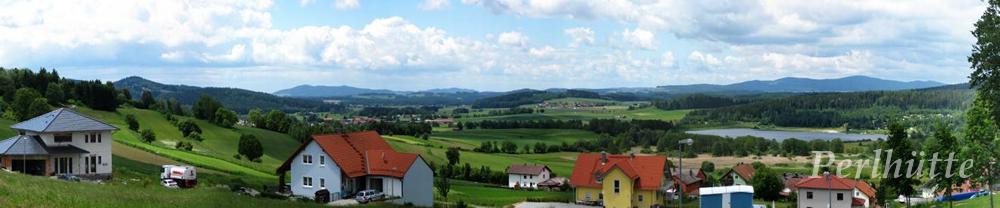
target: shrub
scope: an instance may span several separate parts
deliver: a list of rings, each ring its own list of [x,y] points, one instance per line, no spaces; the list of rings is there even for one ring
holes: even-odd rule
[[[199,132],[192,132],[191,134],[186,137],[186,138],[197,141],[203,141],[203,139]]]
[[[263,148],[260,142],[254,135],[249,134],[245,134],[240,137],[238,145],[238,154],[245,156],[249,160],[254,161],[258,159],[262,156],[263,152]]]
[[[155,141],[156,137],[155,132],[154,132],[150,129],[142,129],[144,130],[140,131],[141,138],[144,142],[149,143]]]
[[[138,131],[139,129],[139,124],[135,117],[135,115],[131,114],[127,114],[125,118],[128,125],[128,128],[133,131]]]
[[[177,126],[178,130],[182,132],[182,135],[186,137],[193,133],[202,133],[202,131],[200,128],[194,121],[186,119],[177,123]]]
[[[193,145],[189,142],[183,141],[179,141],[181,142],[176,143],[175,148],[179,150],[191,151],[193,149]]]

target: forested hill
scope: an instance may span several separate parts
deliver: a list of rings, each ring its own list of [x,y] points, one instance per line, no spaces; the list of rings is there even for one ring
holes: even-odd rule
[[[546,100],[552,99],[572,97],[583,98],[593,98],[598,99],[602,98],[600,94],[594,92],[579,90],[566,90],[561,92],[543,91],[525,89],[498,96],[480,99],[473,102],[472,107],[475,108],[510,108],[520,106],[520,105],[541,103]]]
[[[658,86],[657,89],[674,94],[745,91],[754,92],[853,92],[862,91],[895,90],[916,89],[940,86],[944,84],[938,82],[928,81],[913,81],[907,82],[881,79],[864,76],[851,76],[835,79],[817,79],[790,77],[783,78],[775,80],[755,80],[726,85],[715,85],[707,84]]]
[[[234,88],[202,87],[198,87],[182,85],[171,85],[159,83],[142,78],[133,76],[117,81],[113,83],[116,88],[128,90],[134,99],[138,99],[143,91],[150,91],[157,99],[165,99],[174,98],[179,102],[186,105],[193,105],[203,95],[209,96],[217,100],[227,107],[238,112],[246,113],[252,108],[273,109],[278,109],[286,111],[339,111],[344,109],[342,105],[324,103],[318,100],[310,100],[277,96],[266,93]]]
[[[803,127],[839,127],[845,124],[852,128],[862,128],[871,129],[881,127],[891,119],[903,118],[910,115],[941,115],[963,110],[969,106],[974,95],[974,91],[966,88],[956,87],[942,87],[925,89],[893,91],[878,91],[839,93],[811,93],[771,99],[763,99],[753,102],[725,107],[692,111],[684,119],[684,123],[707,123],[732,121],[755,122],[766,125],[771,124],[780,126]]]

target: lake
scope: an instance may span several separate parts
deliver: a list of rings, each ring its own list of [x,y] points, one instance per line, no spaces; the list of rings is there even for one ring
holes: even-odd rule
[[[804,140],[817,140],[815,139],[830,140],[838,138],[845,141],[886,139],[886,135],[880,134],[853,134],[839,133],[817,132],[791,131],[765,130],[761,130],[746,128],[732,128],[728,129],[715,129],[705,130],[687,131],[687,133],[695,134],[720,136],[733,138],[743,136],[752,136],[759,137],[781,141],[786,139],[793,138]]]

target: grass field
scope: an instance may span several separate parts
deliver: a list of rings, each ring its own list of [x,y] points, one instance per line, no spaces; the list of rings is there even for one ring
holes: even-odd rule
[[[227,173],[266,178],[276,178],[273,173],[277,166],[296,148],[299,143],[282,134],[264,130],[246,128],[226,129],[207,122],[197,120],[198,125],[202,128],[204,141],[200,142],[193,141],[195,147],[193,151],[183,151],[174,149],[172,145],[179,141],[191,141],[181,137],[180,132],[157,112],[146,110],[128,108],[130,109],[119,109],[119,112],[108,112],[85,109],[77,109],[77,110],[120,128],[120,130],[114,133],[115,141],[128,146],[150,152],[177,161],[204,168],[208,168]],[[243,160],[238,160],[232,157],[236,153],[238,138],[241,133],[255,134],[265,147],[265,154],[260,163]],[[127,129],[124,119],[125,114],[135,114],[141,129],[151,128],[157,135],[157,141],[150,143],[141,142],[138,138],[138,133]],[[178,119],[187,119],[182,116]]]
[[[496,206],[496,207],[508,205],[527,200],[528,198],[535,199],[541,199],[546,201],[561,202],[569,202],[573,200],[573,192],[522,191],[493,186],[491,185],[465,181],[451,180],[451,187],[446,201],[453,202],[462,201],[476,205],[483,206]],[[446,200],[437,192],[435,192],[435,201],[441,201]]]
[[[184,190],[162,188],[157,183],[149,184],[135,183],[127,184],[119,183],[93,184],[77,182],[68,182],[46,178],[5,172],[0,171],[0,203],[0,207],[167,207],[206,207],[210,208],[221,207],[325,207],[317,204],[266,199],[257,199],[241,196],[222,188],[204,187]],[[121,164],[116,162],[116,168]]]
[[[650,107],[633,110],[628,110],[626,106],[605,106],[603,107],[590,107],[575,109],[544,109],[543,113],[505,115],[497,116],[463,117],[456,120],[464,122],[490,120],[564,120],[588,120],[597,118],[604,119],[616,118],[619,119],[635,119],[676,121],[681,119],[691,110],[672,110],[668,111]]]
[[[580,140],[592,140],[596,139],[600,136],[589,131],[570,129],[471,129],[460,131],[450,131],[434,132],[430,138],[456,143],[460,145],[466,143],[476,146],[483,142],[490,141],[511,141],[519,145],[533,145],[540,142],[548,144],[560,144],[564,142],[571,144]]]
[[[526,163],[531,164],[544,164],[549,166],[557,176],[570,176],[572,172],[572,168],[579,153],[568,152],[564,152],[540,154],[523,154],[481,153],[469,151],[461,151],[460,156],[460,163],[470,163],[473,167],[477,168],[482,165],[489,167],[495,171],[501,171],[506,169],[509,165]],[[407,136],[387,136],[387,142],[396,150],[402,152],[419,154],[430,163],[439,164],[448,163],[445,154],[448,146],[440,146],[437,139],[425,140],[419,139]]]

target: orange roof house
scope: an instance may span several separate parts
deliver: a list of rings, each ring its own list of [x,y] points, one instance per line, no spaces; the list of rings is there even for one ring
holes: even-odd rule
[[[418,206],[433,206],[433,173],[428,165],[418,154],[402,153],[394,151],[376,131],[365,131],[342,134],[313,135],[310,140],[303,143],[277,170],[282,185],[284,185],[285,173],[291,172],[290,190],[293,194],[313,198],[316,192],[324,189],[329,191],[331,199],[338,199],[344,196],[349,196],[361,190],[372,189],[382,192],[389,196],[398,196],[402,198],[402,203],[411,203]]]
[[[851,195],[844,197],[848,200],[840,203],[848,204],[852,207],[873,207],[877,205],[874,205],[876,190],[865,181],[848,179],[837,176],[830,176],[829,180],[823,176],[814,176],[802,179],[796,184],[799,194],[798,198],[800,207],[806,207],[812,204],[823,204],[830,199],[821,199],[817,202],[808,196],[803,196],[804,190],[808,192],[812,192],[816,191],[818,193],[809,193],[817,197],[824,197],[823,193],[830,192],[838,193],[845,192]],[[844,201],[838,198],[835,202],[840,201]]]
[[[663,200],[664,182],[667,178],[665,174],[666,156],[610,155],[604,153],[582,153],[577,158],[569,184],[576,189],[577,201],[583,203],[602,204],[606,207],[647,207],[655,205],[662,205]]]
[[[720,183],[724,186],[741,185],[749,185],[756,171],[752,165],[745,163],[739,163],[730,170],[724,174],[720,179]]]

